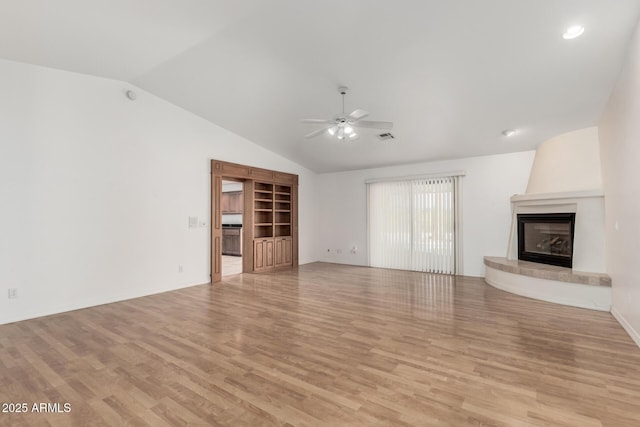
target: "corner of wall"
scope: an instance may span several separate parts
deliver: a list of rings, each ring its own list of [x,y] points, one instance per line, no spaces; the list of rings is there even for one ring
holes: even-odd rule
[[[628,334],[640,349],[640,333],[634,329],[630,322],[623,316],[621,312],[612,306],[611,313],[614,317]]]
[[[640,170],[637,163],[640,158],[640,146],[636,143],[640,138],[640,123],[637,119],[640,115],[640,24],[630,43],[626,59],[600,119],[599,130],[601,161],[605,207],[605,243],[607,272],[612,278],[613,309],[610,311],[640,348],[640,281],[636,265],[640,255],[640,249],[637,243],[640,238],[640,188],[637,184],[640,179]]]

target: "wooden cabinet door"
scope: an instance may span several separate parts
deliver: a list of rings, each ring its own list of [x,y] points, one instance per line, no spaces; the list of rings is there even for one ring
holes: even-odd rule
[[[241,246],[242,242],[241,235],[241,229],[237,228],[230,229],[222,229],[222,251],[223,255],[241,256],[242,254]]]
[[[241,213],[243,212],[244,201],[242,192],[228,192],[222,193],[221,202],[221,212],[230,214]]]
[[[283,266],[288,265],[292,265],[292,243],[291,238],[287,237],[283,238],[274,238],[275,252],[275,267]]]
[[[275,258],[274,262],[276,267],[283,265],[284,265],[283,241],[283,239],[279,238],[275,238],[274,240],[275,250]]]
[[[228,255],[231,250],[231,242],[227,234],[227,230],[223,229],[222,232],[222,254],[224,255]]]
[[[283,240],[283,257],[284,265],[292,265],[292,239],[290,238],[286,238],[284,239]]]
[[[242,192],[236,192],[234,193],[230,193],[230,207],[231,211],[238,213],[242,213],[243,211],[243,197]]]
[[[231,199],[230,197],[230,193],[222,193],[221,198],[221,213],[226,213],[230,211],[230,203]]]
[[[274,240],[272,239],[268,239],[265,243],[265,252],[264,256],[265,264],[265,268],[273,268],[274,266]]]
[[[265,246],[266,240],[259,239],[261,240],[254,240],[254,249],[253,253],[254,265],[254,271],[259,271],[265,269],[265,256],[264,258],[265,250]]]
[[[254,240],[254,272],[266,270],[274,267],[274,239],[258,239]]]

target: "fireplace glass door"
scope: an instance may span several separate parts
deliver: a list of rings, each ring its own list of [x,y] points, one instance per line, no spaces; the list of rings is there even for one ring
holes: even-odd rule
[[[575,218],[575,213],[564,213],[560,214],[518,214],[518,259],[566,267],[572,267],[573,243],[573,238]]]

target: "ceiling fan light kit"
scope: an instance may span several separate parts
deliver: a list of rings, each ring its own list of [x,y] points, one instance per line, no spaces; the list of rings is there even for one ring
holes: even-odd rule
[[[563,38],[566,40],[571,40],[576,38],[580,36],[584,33],[585,29],[583,26],[579,25],[575,25],[570,27],[563,33]]]
[[[302,119],[300,122],[310,124],[322,124],[325,126],[304,136],[308,139],[312,138],[326,132],[331,136],[341,140],[353,141],[359,138],[356,128],[369,128],[390,130],[393,126],[393,122],[369,121],[361,120],[370,114],[366,111],[358,108],[348,115],[344,111],[344,97],[348,91],[347,87],[342,86],[338,88],[339,92],[342,96],[342,113],[335,116],[335,118],[327,120],[321,119]]]

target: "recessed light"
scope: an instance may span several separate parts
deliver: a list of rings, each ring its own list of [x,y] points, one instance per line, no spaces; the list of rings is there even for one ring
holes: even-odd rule
[[[517,132],[515,129],[507,129],[501,132],[503,136],[508,137],[514,136]]]
[[[578,37],[584,33],[585,29],[583,26],[579,25],[575,25],[568,28],[563,34],[563,38],[567,40],[573,39]]]

